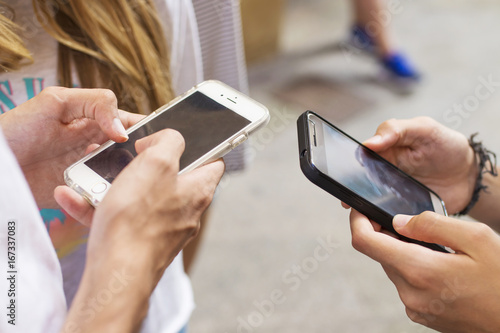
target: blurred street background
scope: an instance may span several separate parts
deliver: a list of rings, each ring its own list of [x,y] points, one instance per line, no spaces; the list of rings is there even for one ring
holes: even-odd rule
[[[295,120],[307,109],[318,112],[361,142],[370,137],[381,122],[390,118],[408,118],[426,115],[468,135],[476,132],[490,150],[500,152],[500,2],[492,0],[444,0],[398,1],[400,10],[389,14],[391,35],[399,49],[409,56],[423,74],[422,81],[411,94],[401,94],[398,86],[379,80],[380,67],[374,60],[342,47],[351,27],[351,7],[348,0],[285,0],[279,8],[279,42],[274,53],[260,58],[248,54],[251,96],[269,107],[272,117],[269,126],[254,137],[250,145],[253,162],[244,173],[227,176],[220,188],[198,257],[191,275],[197,306],[190,323],[190,332],[244,333],[259,332],[424,333],[432,331],[412,323],[407,317],[396,290],[379,265],[352,248],[347,211],[341,208],[339,201],[315,186],[304,177],[299,168]],[[483,92],[489,91],[488,97],[476,95],[480,85]]]

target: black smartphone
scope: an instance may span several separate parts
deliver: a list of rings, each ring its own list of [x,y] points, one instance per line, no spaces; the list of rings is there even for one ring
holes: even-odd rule
[[[446,209],[443,202],[438,195],[421,183],[407,174],[373,151],[363,145],[317,114],[311,111],[307,111],[300,116],[297,122],[300,160],[300,166],[305,176],[312,182],[377,223],[385,229],[397,234],[392,225],[393,217],[398,214],[417,215],[425,211],[432,211],[446,216]],[[448,252],[444,246],[415,240],[399,235],[405,241],[416,243],[437,251]]]

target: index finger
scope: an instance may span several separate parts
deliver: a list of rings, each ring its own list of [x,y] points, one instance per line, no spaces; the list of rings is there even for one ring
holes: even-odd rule
[[[147,168],[158,168],[171,171],[176,174],[179,172],[180,160],[185,148],[185,142],[183,137],[178,131],[171,129],[165,129],[140,139],[135,142],[135,148],[138,155],[134,160],[134,165],[139,168],[143,161],[147,161]]]
[[[154,150],[159,150],[160,155],[173,155],[179,158],[184,151],[185,146],[185,142],[183,136],[177,131],[173,129],[164,129],[140,139],[135,142],[135,147],[138,154],[140,154],[147,149]]]
[[[61,116],[61,122],[69,123],[75,120],[85,118],[95,120],[103,132],[112,140],[119,142],[125,142],[128,138],[121,120],[117,105],[117,99],[115,95],[111,90],[105,89],[92,89],[66,88],[58,87],[45,90],[45,94],[53,94],[56,100],[62,104],[64,113]],[[129,116],[125,116],[128,122]]]
[[[146,115],[133,113],[129,112],[119,109],[118,111],[121,122],[126,129],[127,129],[134,125],[141,120],[146,117]]]
[[[365,141],[364,145],[380,154],[392,147],[409,147],[413,145],[418,141],[422,139],[429,139],[429,134],[438,123],[430,117],[417,117],[410,119],[391,119],[386,121],[379,125],[375,135],[371,138]]]

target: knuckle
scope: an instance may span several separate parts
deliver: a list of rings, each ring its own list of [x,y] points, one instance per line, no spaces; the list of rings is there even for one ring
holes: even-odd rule
[[[475,223],[472,229],[469,234],[471,238],[471,240],[475,242],[477,244],[482,244],[490,239],[494,234],[494,232],[490,227],[483,223]]]
[[[389,119],[382,123],[382,124],[386,126],[393,127],[396,125],[397,125],[398,121],[396,118],[391,118]]]
[[[116,105],[117,105],[117,98],[115,94],[112,90],[108,89],[97,89],[98,97],[98,101],[101,103]]]
[[[408,307],[405,309],[407,316],[411,321],[415,323],[424,325],[425,323],[425,322],[421,316],[419,314],[417,310]]]
[[[176,130],[172,129],[167,129],[165,130],[167,138],[180,148],[184,149],[185,147],[185,142],[184,138],[181,134],[181,133]]]
[[[409,289],[404,289],[406,290],[399,291],[399,296],[401,300],[405,306],[408,311],[413,314],[422,308],[420,299],[416,293]]]
[[[200,200],[200,205],[205,208],[209,206],[211,204],[213,196],[213,193],[207,188],[205,192],[202,196]]]
[[[201,226],[200,225],[200,221],[198,220],[193,220],[192,223],[189,224],[188,231],[190,238],[190,239],[195,238],[198,234],[200,230]]]
[[[98,110],[104,111],[110,111],[109,107],[113,108],[117,107],[117,100],[116,96],[112,90],[106,89],[92,89],[93,94],[89,101],[88,105],[88,109],[95,115]]]
[[[351,243],[354,249],[358,251],[358,252],[365,253],[368,251],[366,239],[364,232],[357,230],[353,230],[352,233],[352,238]]]
[[[434,220],[436,216],[435,213],[434,213],[430,211],[425,211],[419,215],[415,217],[416,221],[416,222],[420,222],[421,219],[423,221]]]
[[[66,90],[67,88],[55,86],[51,86],[44,88],[40,94],[41,95],[48,95],[60,93],[62,91]]]
[[[189,234],[193,234],[197,232],[199,228],[200,224],[200,220],[198,215],[189,213],[186,214],[186,210],[185,207],[179,207],[179,216],[183,216],[179,219],[183,221],[181,227],[184,231],[185,232]]]
[[[426,220],[430,218],[432,214],[430,211],[425,211],[420,214],[414,217],[417,220]]]
[[[200,189],[200,194],[197,200],[197,207],[202,210],[204,210],[209,206],[212,201],[213,196],[213,192],[210,186],[206,185]]]
[[[379,130],[389,129],[394,130],[398,128],[398,122],[399,122],[396,118],[392,118],[385,121],[379,126]]]
[[[156,168],[164,172],[167,171],[176,171],[176,163],[178,166],[178,162],[173,157],[168,154],[166,154],[161,151],[157,149],[153,149],[153,147],[149,147],[142,153],[143,157],[147,161],[148,165]]]
[[[56,105],[62,105],[65,103],[65,99],[63,98],[62,93],[68,88],[52,86],[43,89],[38,96],[45,102],[53,106]]]
[[[428,287],[432,287],[433,282],[431,277],[422,270],[421,267],[411,266],[401,275],[407,283],[407,284],[417,289],[428,289]]]
[[[411,223],[411,228],[416,231],[422,231],[426,229],[431,228],[436,223],[437,219],[436,214],[432,212],[428,211],[424,211],[424,212],[412,218]]]
[[[437,121],[432,118],[428,116],[420,116],[415,118],[415,121],[417,121],[424,125],[426,125],[433,126],[437,124]]]
[[[382,134],[389,134],[392,136],[394,136],[399,139],[403,136],[403,131],[402,127],[401,120],[395,118],[391,118],[391,119],[385,121],[378,127],[377,132],[377,133]]]

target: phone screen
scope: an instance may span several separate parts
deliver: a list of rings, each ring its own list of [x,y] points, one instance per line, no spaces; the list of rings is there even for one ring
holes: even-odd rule
[[[425,211],[434,211],[430,192],[423,186],[384,160],[379,156],[332,127],[322,122],[324,141],[326,156],[325,160],[327,170],[320,170],[342,185],[351,190],[368,201],[381,208],[391,215],[402,214],[417,215]]]
[[[84,163],[111,184],[117,176],[132,160],[138,154],[135,150],[135,144],[137,140],[166,128],[175,129],[181,133],[185,141],[185,150],[180,160],[180,171],[222,143],[228,138],[237,133],[248,125],[250,121],[224,106],[218,103],[201,92],[195,92],[149,122],[130,133],[128,142],[122,143],[115,143]]]

